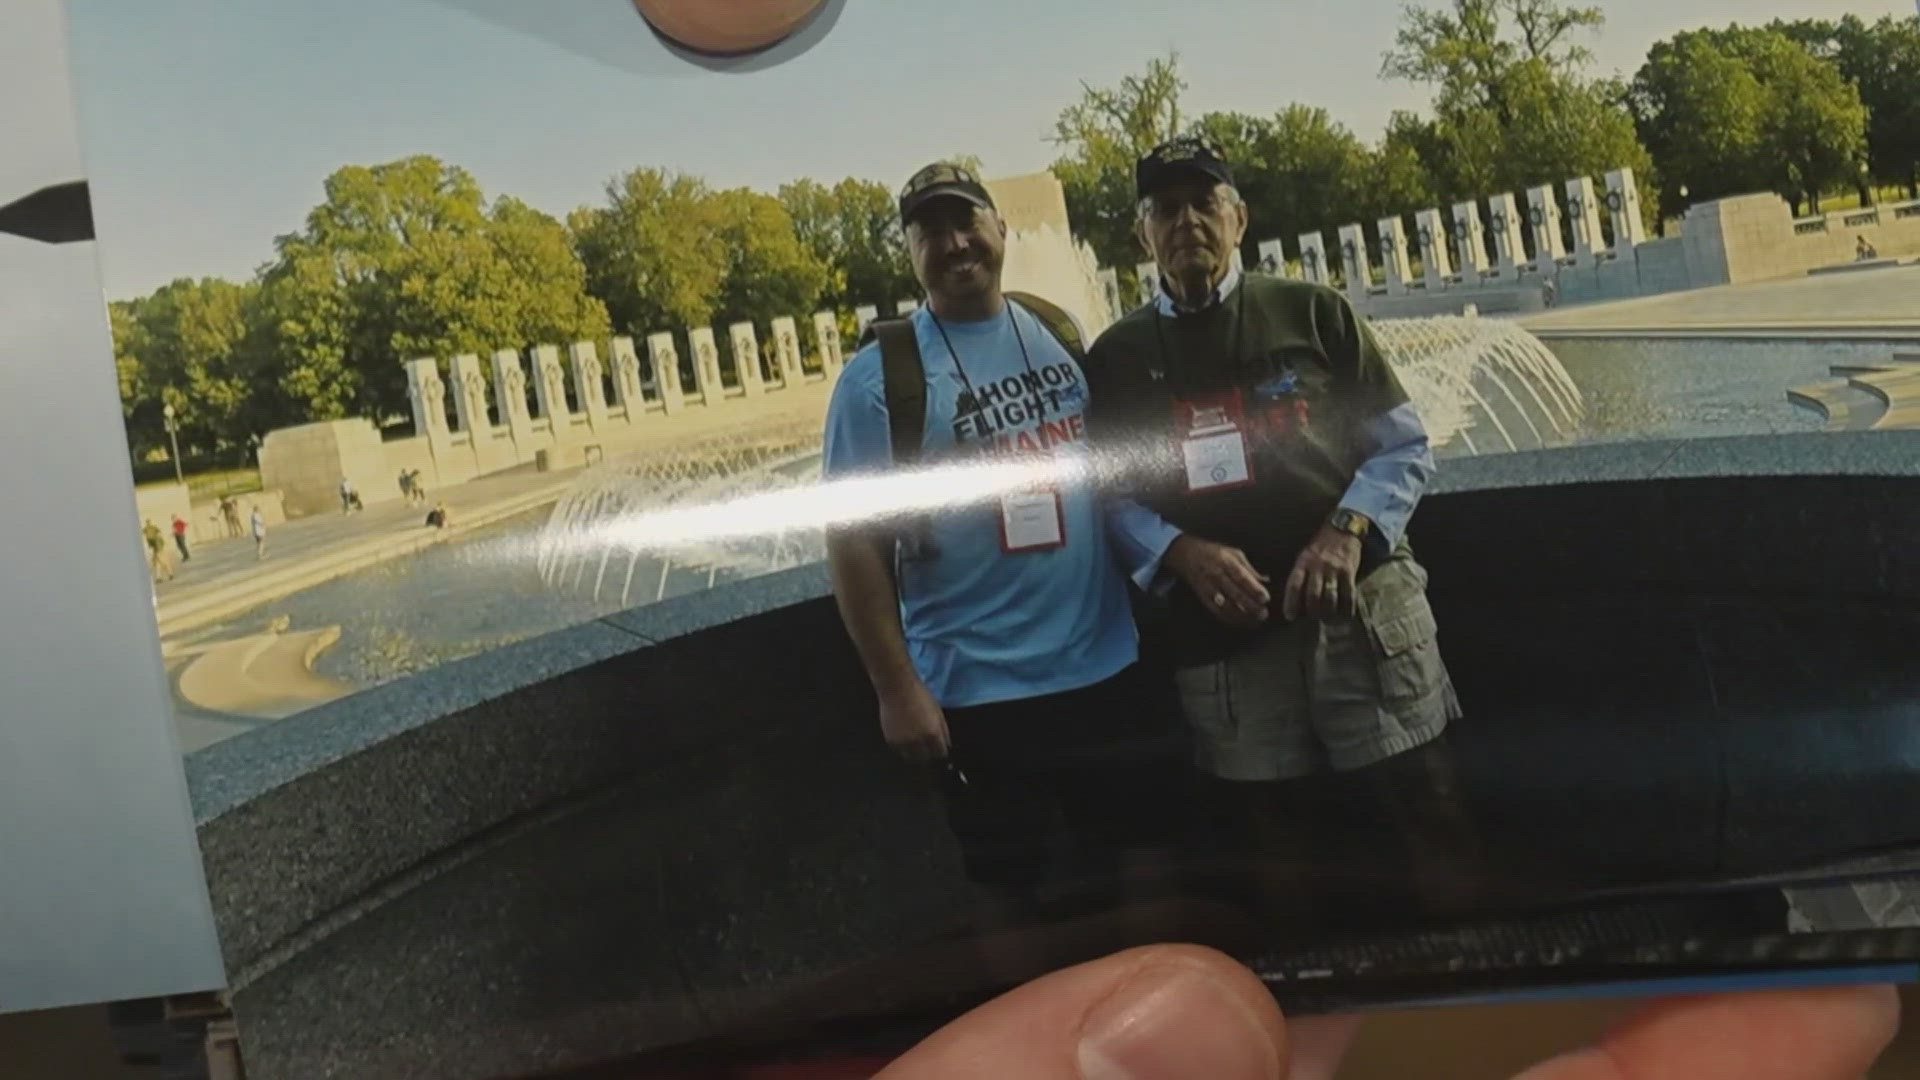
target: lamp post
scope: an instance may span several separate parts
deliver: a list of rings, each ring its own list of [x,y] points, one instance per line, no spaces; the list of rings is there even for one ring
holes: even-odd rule
[[[165,428],[169,436],[172,462],[175,470],[177,483],[184,484],[184,480],[177,440],[177,425],[174,406],[168,402],[163,408],[163,415]]]

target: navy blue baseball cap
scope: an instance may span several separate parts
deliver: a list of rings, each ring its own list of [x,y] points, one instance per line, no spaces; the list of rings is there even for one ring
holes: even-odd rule
[[[1197,174],[1228,185],[1234,184],[1229,166],[1214,143],[1200,136],[1182,136],[1160,143],[1136,162],[1136,188],[1138,197],[1144,198],[1173,183],[1190,180]]]

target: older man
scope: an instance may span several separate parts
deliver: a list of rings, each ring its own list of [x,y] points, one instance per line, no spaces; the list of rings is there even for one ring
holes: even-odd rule
[[[1162,555],[1174,531],[1137,507],[1109,508],[1081,472],[983,501],[939,508],[904,527],[893,521],[863,522],[829,531],[828,557],[840,613],[876,691],[883,737],[908,760],[949,760],[950,816],[972,876],[996,900],[1029,900],[1048,872],[1047,837],[1062,816],[1081,855],[1111,854],[1149,827],[1153,772],[1127,771],[1132,747],[1151,757],[1178,728],[1171,702],[1156,710],[1152,683],[1141,675],[1123,560],[1145,569]],[[1057,333],[1036,297],[1015,302],[1000,291],[1007,231],[985,186],[966,168],[940,162],[920,171],[906,185],[899,204],[912,265],[928,301],[906,318],[877,325],[878,339],[853,355],[833,391],[826,427],[823,473],[831,480],[919,465],[949,467],[1017,460],[1084,463],[1085,379],[1073,351],[1077,333]]]
[[[1371,810],[1385,809],[1400,836],[1410,835],[1427,894],[1438,903],[1440,881],[1461,876],[1431,862],[1461,852],[1451,773],[1439,738],[1460,709],[1439,650],[1423,572],[1403,538],[1433,462],[1421,421],[1364,323],[1339,293],[1321,286],[1236,271],[1231,258],[1247,228],[1247,210],[1217,149],[1200,139],[1175,139],[1137,163],[1138,235],[1158,268],[1157,296],[1103,333],[1088,355],[1091,439],[1121,465],[1119,483],[1181,532],[1164,557],[1167,609],[1182,707],[1194,731],[1198,765],[1230,789],[1236,813],[1269,819],[1263,843],[1300,840],[1308,831],[1338,844],[1330,830],[1357,826],[1354,813],[1309,824],[1298,779],[1331,771],[1354,776]],[[1346,843],[1342,858],[1367,845]]]

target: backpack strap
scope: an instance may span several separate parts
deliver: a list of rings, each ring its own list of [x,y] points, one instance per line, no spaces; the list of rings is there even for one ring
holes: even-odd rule
[[[927,398],[924,368],[912,322],[905,318],[891,318],[870,323],[868,331],[878,341],[881,355],[884,399],[887,408],[892,457],[897,466],[910,466],[918,461],[922,447],[925,427]]]
[[[1005,299],[1015,302],[1037,317],[1077,363],[1085,359],[1085,344],[1078,324],[1068,312],[1053,303],[1033,294],[1018,291],[1004,293]]]

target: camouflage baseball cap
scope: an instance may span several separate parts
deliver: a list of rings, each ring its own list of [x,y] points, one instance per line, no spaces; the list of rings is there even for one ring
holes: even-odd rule
[[[947,162],[937,162],[921,169],[910,178],[901,191],[899,198],[900,213],[903,224],[911,219],[921,206],[933,199],[944,196],[960,197],[980,208],[994,209],[994,204],[988,191],[973,171],[963,166]]]
[[[1136,165],[1136,194],[1143,198],[1172,183],[1191,178],[1197,172],[1229,186],[1234,183],[1231,172],[1217,145],[1201,136],[1182,136],[1161,143],[1139,159]]]

